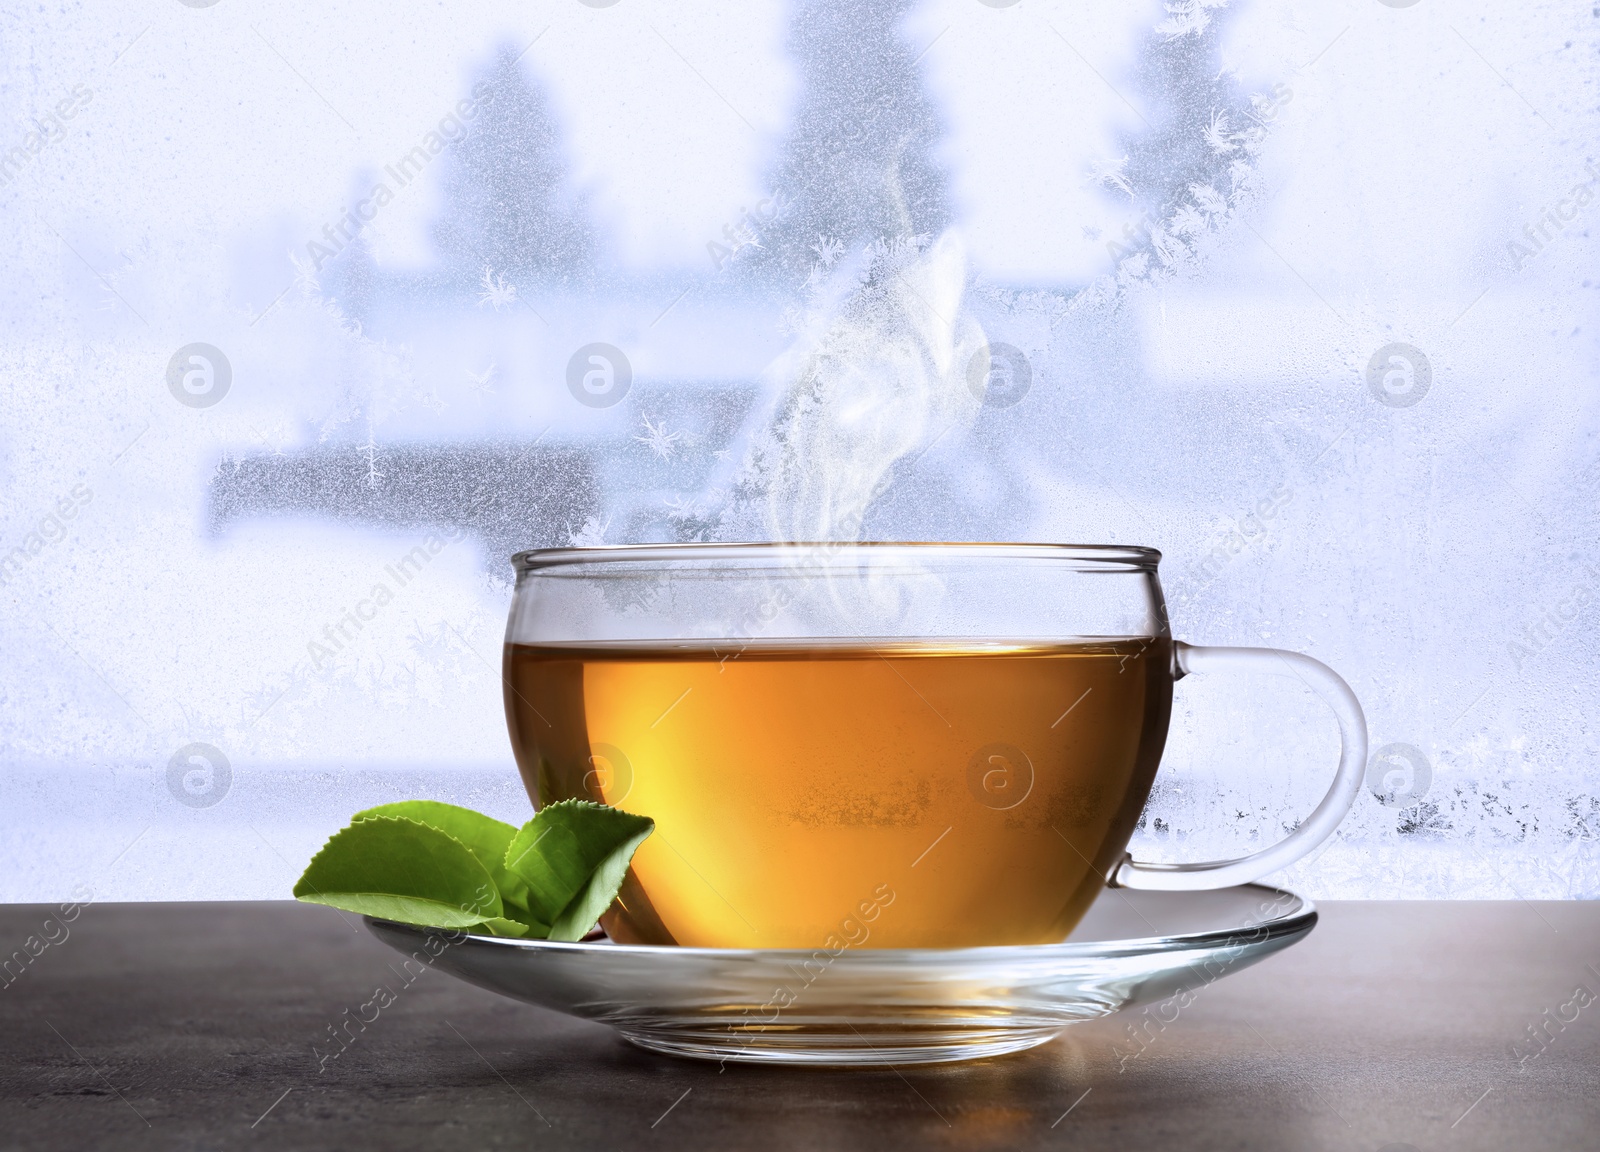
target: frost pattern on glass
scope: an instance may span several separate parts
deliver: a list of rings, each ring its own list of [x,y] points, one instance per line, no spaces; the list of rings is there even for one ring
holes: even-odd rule
[[[435,795],[517,818],[500,705],[499,650],[513,550],[550,545],[751,538],[1030,539],[1158,545],[1175,633],[1203,644],[1268,644],[1310,652],[1349,678],[1367,710],[1374,754],[1362,800],[1333,843],[1284,877],[1314,896],[1600,896],[1600,751],[1593,733],[1600,575],[1593,220],[1600,194],[1591,85],[1596,26],[1548,2],[1461,18],[1434,4],[1337,11],[1221,0],[1076,7],[943,0],[796,1],[650,19],[630,4],[419,14],[401,37],[381,8],[340,9],[301,20],[179,5],[148,27],[131,16],[0,17],[0,183],[13,276],[0,291],[0,646],[3,899],[50,899],[87,883],[104,898],[282,896],[310,852],[353,809],[402,795]],[[1144,860],[1243,855],[1292,827],[1324,790],[1332,724],[1299,683],[1210,684],[1181,682],[1166,763],[1131,849]]]

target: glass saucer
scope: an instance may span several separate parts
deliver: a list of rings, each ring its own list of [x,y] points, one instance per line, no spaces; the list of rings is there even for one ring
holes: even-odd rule
[[[567,943],[468,935],[366,918],[378,939],[439,969],[514,999],[610,1025],[630,1042],[658,1053],[722,1061],[824,1065],[907,1065],[973,1059],[1023,1050],[1048,1041],[1068,1025],[1199,988],[1301,940],[1318,919],[1312,902],[1285,890],[1255,884],[1190,894],[1106,889],[1068,940],[1058,944],[951,949],[750,950],[620,945],[605,941]]]

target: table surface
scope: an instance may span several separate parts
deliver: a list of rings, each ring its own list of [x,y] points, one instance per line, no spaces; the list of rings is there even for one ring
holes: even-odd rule
[[[0,992],[0,1146],[43,1149],[434,1148],[979,1148],[1544,1149],[1595,1147],[1600,1136],[1600,1002],[1587,1006],[1589,990],[1600,996],[1600,904],[1539,902],[1324,904],[1321,923],[1303,943],[1210,987],[1134,1059],[1118,1061],[1128,1019],[1115,1017],[1071,1027],[1052,1043],[1024,1054],[964,1065],[851,1071],[718,1066],[655,1056],[630,1047],[606,1028],[509,1001],[434,972],[421,979],[321,1072],[311,1046],[392,977],[392,955],[351,918],[325,908],[281,903],[89,905],[68,925],[44,925],[54,908],[0,905],[0,950],[7,954],[55,936]],[[1541,1023],[1547,1038],[1536,1056],[1519,1064],[1514,1047]]]

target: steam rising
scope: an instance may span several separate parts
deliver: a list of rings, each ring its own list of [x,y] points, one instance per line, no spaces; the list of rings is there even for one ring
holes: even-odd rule
[[[964,307],[967,267],[964,245],[956,233],[948,230],[930,245],[924,236],[876,242],[838,264],[822,281],[806,310],[792,319],[797,338],[767,373],[768,394],[773,398],[749,453],[743,488],[764,495],[764,525],[769,539],[785,541],[857,540],[868,506],[892,483],[895,465],[956,427],[969,425],[978,414],[982,396],[969,382],[987,378],[987,344],[982,328]]]

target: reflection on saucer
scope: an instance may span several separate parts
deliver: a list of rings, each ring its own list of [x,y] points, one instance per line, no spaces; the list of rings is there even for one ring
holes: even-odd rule
[[[1184,1007],[1206,986],[1304,938],[1317,921],[1312,903],[1288,891],[1259,884],[1192,894],[1106,889],[1068,940],[1054,945],[950,949],[733,950],[621,945],[602,940],[573,943],[470,936],[439,954],[434,967],[515,999],[611,1025],[632,1043],[657,1052],[720,1061],[824,1065],[918,1064],[973,1059],[1022,1050],[1047,1042],[1067,1026],[1141,1003]],[[381,940],[407,955],[426,944],[432,931],[368,918],[368,927]]]

